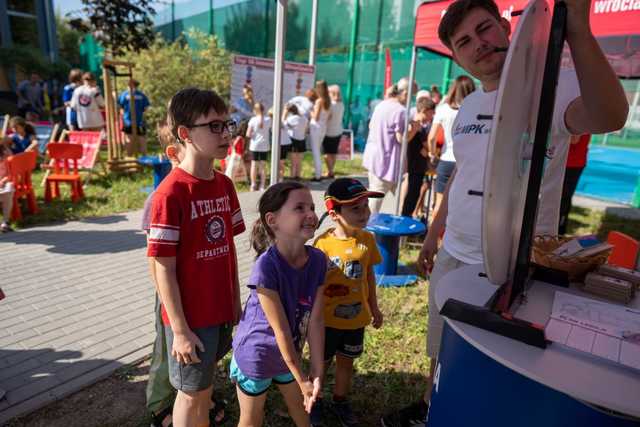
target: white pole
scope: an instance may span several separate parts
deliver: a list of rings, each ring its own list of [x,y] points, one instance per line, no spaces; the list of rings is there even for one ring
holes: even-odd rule
[[[395,215],[400,215],[401,202],[401,192],[403,173],[406,163],[406,155],[408,143],[407,138],[409,121],[411,120],[410,111],[413,94],[413,88],[414,84],[417,52],[417,48],[413,45],[410,67],[409,81],[408,94],[406,102],[405,121],[402,139],[397,180],[395,211]]]
[[[286,28],[286,18],[287,14],[288,0],[277,0],[276,36],[275,45],[275,58],[274,79],[273,110],[272,129],[271,154],[271,168],[270,183],[272,185],[278,182],[279,178],[280,144],[282,105],[282,92]]]
[[[316,53],[316,47],[317,25],[318,4],[318,0],[312,0],[312,8],[311,27],[310,32],[309,53],[309,57],[308,61],[309,65],[315,65]]]

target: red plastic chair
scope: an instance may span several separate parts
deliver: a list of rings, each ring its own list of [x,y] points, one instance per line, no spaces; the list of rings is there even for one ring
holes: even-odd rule
[[[24,198],[27,202],[27,209],[30,214],[34,214],[38,212],[36,199],[32,183],[31,175],[36,166],[37,153],[33,150],[8,157],[7,160],[9,178],[14,184],[13,205],[11,215],[11,219],[14,221],[23,219],[19,201]]]
[[[608,264],[627,268],[631,269],[635,269],[640,249],[640,242],[629,236],[623,233],[615,231],[610,231],[607,237],[607,242],[614,246],[608,260]]]
[[[45,200],[47,203],[60,196],[59,183],[69,183],[71,187],[71,198],[73,202],[77,202],[84,197],[82,186],[81,176],[78,171],[78,161],[82,158],[83,152],[83,148],[81,144],[59,143],[54,143],[48,145],[48,152],[53,164],[53,172],[45,179]]]

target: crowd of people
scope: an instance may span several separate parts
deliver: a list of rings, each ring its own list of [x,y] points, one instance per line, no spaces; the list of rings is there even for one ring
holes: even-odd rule
[[[9,221],[13,200],[12,195],[14,191],[13,184],[8,179],[7,157],[25,152],[36,152],[38,158],[43,159],[48,138],[40,143],[36,130],[36,125],[50,125],[57,120],[68,130],[103,131],[105,127],[105,118],[104,114],[105,102],[94,74],[73,68],[69,73],[68,82],[58,93],[55,89],[59,86],[43,82],[38,73],[32,73],[28,79],[19,83],[16,91],[18,114],[9,119],[6,133],[0,140],[0,201],[3,213],[3,221],[0,225],[0,232],[12,231]],[[140,153],[145,154],[147,150],[144,112],[150,105],[148,98],[139,88],[139,82],[132,79],[129,84],[134,88],[134,105],[137,128],[137,142]],[[131,136],[133,132],[130,91],[128,87],[118,95],[117,102],[122,114],[122,130],[125,136],[125,148],[128,155],[134,155],[134,146]]]
[[[328,86],[325,81],[319,80],[313,88],[309,89],[302,95],[295,96],[286,102],[280,122],[281,129],[279,177],[284,177],[286,164],[284,160],[289,160],[289,178],[299,181],[302,177],[302,157],[307,150],[312,152],[314,172],[311,181],[319,182],[323,179],[335,177],[335,165],[340,141],[343,131],[343,118],[345,109],[339,85]],[[243,96],[234,102],[230,108],[232,117],[238,125],[237,138],[247,139],[248,145],[243,140],[240,145],[245,148],[240,154],[249,166],[249,181],[251,191],[264,190],[266,185],[266,168],[271,148],[271,134],[273,115],[271,108],[267,111],[262,103],[254,99],[253,88],[248,83],[243,86]],[[323,175],[323,155],[327,173]],[[229,176],[237,175],[230,171]]]

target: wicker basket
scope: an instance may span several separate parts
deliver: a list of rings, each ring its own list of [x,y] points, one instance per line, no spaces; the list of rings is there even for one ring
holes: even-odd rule
[[[608,250],[595,255],[584,257],[577,256],[563,257],[556,256],[551,252],[564,243],[572,239],[572,237],[563,237],[544,235],[534,237],[532,252],[532,261],[540,265],[550,268],[567,272],[569,276],[569,280],[575,282],[582,282],[586,274],[594,270],[599,266],[606,263],[611,250]]]

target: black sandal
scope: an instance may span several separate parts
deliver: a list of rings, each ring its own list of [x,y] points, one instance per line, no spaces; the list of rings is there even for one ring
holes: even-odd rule
[[[213,408],[209,412],[209,416],[210,426],[213,427],[218,426],[222,426],[227,420],[226,408],[227,404],[226,400],[222,399],[219,400],[212,396],[212,401],[214,404]],[[222,412],[222,418],[217,421],[216,419]]]
[[[173,406],[171,405],[162,411],[157,414],[152,412],[152,422],[151,426],[154,427],[161,427],[163,426],[163,422],[166,417],[172,414],[173,408]],[[173,424],[169,424],[170,427]]]

